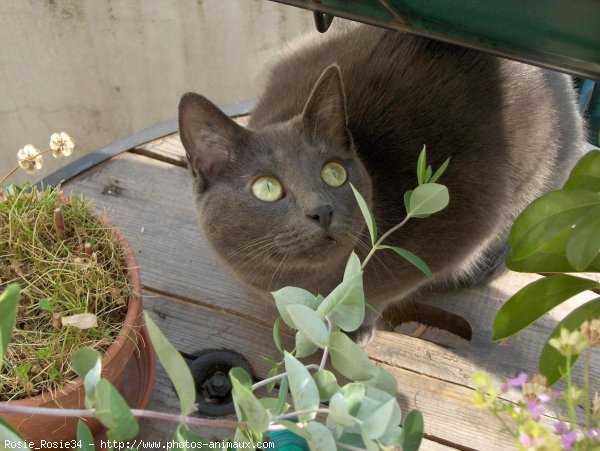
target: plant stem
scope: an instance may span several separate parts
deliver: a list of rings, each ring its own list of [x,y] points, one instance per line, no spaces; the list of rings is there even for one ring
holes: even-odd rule
[[[292,418],[296,417],[301,414],[310,413],[329,413],[329,409],[327,408],[323,408],[319,409],[308,409],[291,412],[272,418],[271,421],[274,422],[290,418]]]
[[[18,170],[20,166],[18,165],[16,166],[0,180],[0,185],[1,185],[14,173]]]
[[[263,386],[265,386],[273,382],[275,382],[281,379],[287,375],[287,373],[285,372],[280,374],[263,380],[256,383],[252,385],[252,391],[254,391],[259,388]],[[314,364],[305,365],[306,370],[307,369],[320,369],[319,365]]]
[[[245,428],[245,424],[240,424],[234,421],[209,419],[193,417],[148,410],[136,409],[131,409],[131,413],[136,417],[141,417],[180,423],[211,427],[216,427],[230,429]],[[51,408],[15,405],[8,403],[0,403],[0,411],[4,411],[12,413],[18,413],[30,415],[34,414],[47,416],[70,417],[95,417],[95,409],[73,409]]]
[[[398,224],[390,229],[379,238],[365,258],[360,268],[364,270],[366,265],[371,258],[375,252],[387,237],[400,228],[411,218],[411,214],[407,214],[407,216]]]

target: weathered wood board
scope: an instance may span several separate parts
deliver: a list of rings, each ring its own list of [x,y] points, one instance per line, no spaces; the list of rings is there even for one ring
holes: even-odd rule
[[[191,190],[191,178],[184,166],[183,150],[176,134],[123,154],[78,176],[65,187],[65,191],[84,194],[106,208],[108,217],[123,229],[136,253],[141,270],[145,304],[168,337],[181,352],[191,354],[199,350],[224,347],[236,350],[248,357],[258,377],[264,377],[268,369],[261,356],[277,357],[273,352],[271,328],[276,315],[272,303],[259,298],[235,279],[218,260],[203,237],[197,224]],[[367,350],[373,360],[392,372],[399,381],[399,399],[404,411],[418,407],[424,414],[428,439],[423,450],[460,449],[503,450],[512,448],[510,438],[498,433],[499,425],[489,416],[472,406],[470,399],[473,388],[470,377],[479,370],[486,370],[497,383],[522,371],[534,373],[537,367],[537,357],[546,337],[565,313],[591,296],[583,295],[547,315],[527,330],[500,345],[490,341],[492,320],[497,309],[512,293],[539,276],[508,273],[489,284],[445,293],[434,293],[418,301],[442,307],[465,318],[473,327],[472,342],[458,342],[445,346],[391,332],[379,331]],[[176,399],[164,373],[160,372],[150,408],[161,410],[177,409]],[[162,437],[171,426],[144,422],[143,437]],[[599,378],[600,366],[594,361],[592,377]]]

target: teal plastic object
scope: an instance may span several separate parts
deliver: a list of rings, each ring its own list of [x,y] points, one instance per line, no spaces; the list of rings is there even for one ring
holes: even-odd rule
[[[600,0],[369,0],[273,0],[283,3],[394,29],[471,48],[592,79],[600,80]]]
[[[265,434],[265,435],[270,441],[274,443],[276,451],[309,451],[308,445],[304,439],[288,430],[283,430],[281,431],[272,431]]]

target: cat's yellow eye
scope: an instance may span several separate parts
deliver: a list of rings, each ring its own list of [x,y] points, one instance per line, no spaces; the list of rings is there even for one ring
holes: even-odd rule
[[[345,168],[339,163],[334,161],[330,161],[324,165],[321,171],[321,177],[324,182],[328,185],[332,187],[338,187],[344,184],[347,179],[347,174]]]
[[[263,176],[254,181],[252,188],[252,192],[254,196],[258,199],[262,201],[270,202],[274,202],[282,198],[283,194],[283,188],[280,182],[276,178],[268,176]]]

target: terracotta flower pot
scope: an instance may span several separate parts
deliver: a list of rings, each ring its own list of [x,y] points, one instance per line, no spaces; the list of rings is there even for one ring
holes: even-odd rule
[[[141,284],[139,271],[134,253],[122,233],[115,229],[115,238],[119,241],[128,270],[128,277],[133,289],[133,293],[129,300],[126,316],[120,331],[112,345],[107,349],[102,360],[102,377],[106,378],[123,393],[131,407],[142,408],[147,405],[153,388],[156,357],[149,341],[142,313]],[[42,440],[50,441],[71,440],[76,437],[78,418],[39,415],[19,414],[0,411],[0,415],[12,425],[26,440],[34,442],[39,447]],[[8,402],[13,405],[71,409],[85,409],[84,402],[85,393],[82,379],[77,377],[65,385],[61,391],[53,392],[45,392],[37,396]],[[93,433],[98,432],[102,426],[97,420],[88,417],[87,424]]]

